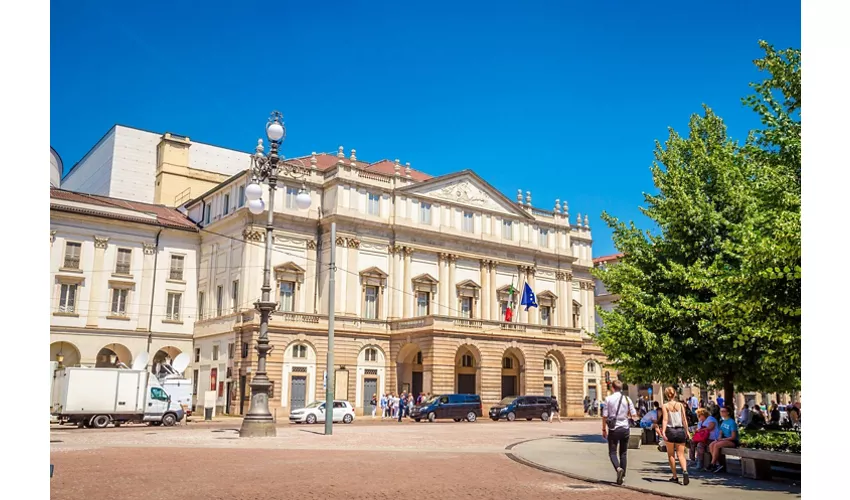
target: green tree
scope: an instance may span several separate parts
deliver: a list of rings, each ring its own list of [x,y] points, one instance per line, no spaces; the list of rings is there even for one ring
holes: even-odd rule
[[[618,264],[595,272],[611,292],[621,297],[612,312],[598,311],[604,323],[595,338],[612,362],[630,380],[697,383],[722,382],[727,401],[733,402],[734,388],[776,391],[800,387],[800,357],[800,65],[799,50],[776,51],[762,41],[766,56],[755,64],[769,73],[766,80],[753,86],[757,93],[743,100],[761,116],[765,129],[752,132],[743,146],[728,138],[723,121],[708,108],[690,119],[688,136],[684,138],[671,129],[664,146],[657,142],[652,172],[658,195],[645,194],[645,206],[640,210],[658,225],[654,235],[603,212],[603,218],[612,229],[615,246],[625,255]]]

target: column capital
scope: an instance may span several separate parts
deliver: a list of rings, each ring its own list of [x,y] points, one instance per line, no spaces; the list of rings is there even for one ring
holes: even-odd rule
[[[242,232],[243,240],[247,242],[259,242],[263,240],[264,236],[264,231],[252,228],[245,228]]]
[[[414,252],[414,248],[408,246],[404,246],[402,249],[403,253],[404,253],[405,257],[409,257]]]
[[[143,243],[143,250],[145,255],[152,255],[155,253],[156,249],[156,245],[152,243]]]
[[[94,244],[95,248],[99,249],[103,249],[107,248],[107,244],[109,240],[109,237],[104,237],[95,235],[94,238]]]
[[[341,236],[337,236],[336,239],[336,245],[341,246],[346,246],[346,238]]]
[[[312,240],[308,240],[306,244],[306,248],[310,250],[314,250],[317,248],[317,244],[316,241]]]
[[[348,247],[351,248],[359,249],[361,241],[355,238],[347,238],[346,241]]]

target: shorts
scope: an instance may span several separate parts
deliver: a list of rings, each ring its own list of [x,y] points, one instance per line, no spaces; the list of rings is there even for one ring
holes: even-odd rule
[[[666,433],[665,437],[667,442],[677,444],[685,444],[687,440],[685,429],[680,427],[676,428],[669,427],[666,429]]]

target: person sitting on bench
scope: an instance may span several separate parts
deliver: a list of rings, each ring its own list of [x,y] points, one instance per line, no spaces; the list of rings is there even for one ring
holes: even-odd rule
[[[729,408],[723,407],[720,411],[722,421],[720,425],[720,435],[718,439],[710,444],[709,448],[711,455],[711,464],[709,468],[712,472],[716,473],[723,472],[726,467],[718,463],[722,448],[735,448],[739,446],[738,428],[737,424],[731,416]]]

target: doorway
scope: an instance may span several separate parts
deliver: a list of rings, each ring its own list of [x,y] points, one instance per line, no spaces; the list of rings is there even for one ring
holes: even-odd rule
[[[501,385],[501,398],[505,398],[513,396],[518,396],[517,391],[517,377],[514,375],[503,375]]]
[[[476,382],[476,376],[473,374],[458,374],[457,377],[458,377],[457,384],[459,394],[475,394]]]
[[[371,411],[371,408],[370,404],[373,394],[377,394],[378,380],[374,378],[365,378],[363,381],[362,400],[362,404],[364,415]],[[376,395],[376,399],[380,399],[380,397]]]
[[[304,408],[306,404],[306,376],[292,376],[291,379],[290,392],[291,396],[290,401],[290,411],[298,409]]]
[[[240,382],[239,413],[240,415],[244,415],[244,406],[247,399],[247,379],[244,375],[240,377]]]
[[[411,392],[414,396],[418,396],[423,390],[423,372],[419,371],[419,372],[414,371],[412,374],[412,383]]]
[[[224,411],[224,413],[229,414],[231,410],[232,399],[231,396],[232,396],[231,392],[232,382],[228,381],[226,384],[226,403]]]

